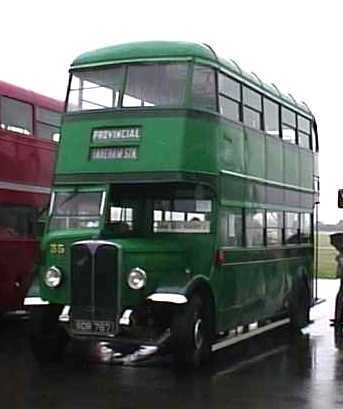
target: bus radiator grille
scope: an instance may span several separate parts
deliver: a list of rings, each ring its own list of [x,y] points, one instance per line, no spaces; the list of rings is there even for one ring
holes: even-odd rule
[[[72,320],[108,321],[112,321],[117,328],[118,311],[119,307],[118,291],[119,287],[118,248],[114,246],[101,243],[95,246],[94,242],[90,244],[76,244],[72,246],[71,253],[71,303],[72,307],[71,314]]]

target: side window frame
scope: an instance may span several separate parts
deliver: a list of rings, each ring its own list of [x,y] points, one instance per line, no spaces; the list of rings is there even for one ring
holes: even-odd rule
[[[242,100],[242,114],[243,114],[242,118],[244,123],[248,126],[254,129],[260,130],[264,130],[263,122],[264,124],[263,115],[263,101],[262,94],[259,92],[249,87],[250,86],[243,85],[242,88],[242,94],[241,92]],[[245,118],[246,117],[245,110],[249,110],[246,112],[251,112],[258,115],[259,117],[259,125],[258,127],[250,124],[247,124]],[[256,94],[259,98],[260,104],[259,102],[260,107],[254,106],[254,104],[244,100],[249,98],[245,98],[244,93],[244,89],[248,92]]]
[[[265,246],[266,244],[266,212],[264,209],[258,208],[254,209],[246,208],[244,212],[244,233],[245,245],[247,248],[251,248]],[[248,226],[248,221],[249,213],[257,214],[260,213],[262,214],[262,224],[263,225],[254,227]],[[248,232],[255,230],[256,230],[258,234],[261,238],[262,239],[260,243],[254,244],[249,244],[250,240]],[[258,230],[260,230],[260,233],[258,233]]]
[[[190,84],[190,99],[191,107],[197,109],[204,109],[204,110],[217,113],[219,111],[218,100],[218,85],[217,70],[210,66],[209,65],[193,63],[192,66],[192,72]],[[213,83],[214,87],[213,92],[213,101],[215,104],[214,108],[207,107],[200,104],[195,104],[196,99],[194,98],[193,87],[197,67],[207,68],[207,69],[212,71],[213,75],[214,82]],[[186,94],[184,99],[184,103],[187,98],[188,98],[187,94],[187,90],[186,89]]]
[[[280,104],[276,101],[270,98],[263,95],[262,102],[262,107],[263,113],[262,111],[263,123],[263,129],[265,133],[276,138],[280,138],[281,140],[281,109]],[[274,134],[276,135],[269,133],[272,131],[267,131],[266,122],[268,117],[267,117],[266,113],[265,104],[267,102],[276,105],[277,109],[277,134]]]
[[[300,241],[300,213],[293,211],[285,211],[284,214],[284,220],[285,218],[284,225],[284,241],[285,245],[290,245],[294,244],[299,245]],[[296,215],[296,222],[297,222],[296,226],[294,226],[290,227],[288,223],[288,215],[292,215],[292,214]],[[296,233],[295,237],[293,234],[294,240],[295,241],[287,241],[293,236],[288,236],[288,232],[293,231],[295,231],[296,229]]]
[[[307,149],[313,151],[313,147],[312,132],[312,124],[310,119],[302,115],[297,113],[297,141],[299,146],[305,149]],[[308,137],[309,145],[310,146],[301,146],[300,143],[299,133],[303,134]],[[304,128],[300,128],[300,123],[299,119],[301,118],[307,121],[308,121],[309,128],[307,132]]]
[[[220,234],[220,241],[222,246],[227,247],[236,248],[240,248],[245,245],[244,212],[242,208],[238,207],[223,207],[220,212],[219,222],[220,224],[219,228]],[[236,216],[241,221],[238,221],[238,227],[241,231],[236,232],[236,222],[235,218],[230,222],[230,216]],[[230,229],[233,222],[234,226],[234,231],[232,236]],[[231,237],[238,241],[230,243],[230,237]],[[223,228],[223,227],[225,227],[225,233]]]
[[[30,102],[20,100],[12,97],[0,95],[0,125],[1,129],[8,130],[6,131],[15,132],[24,135],[28,135],[32,136],[35,135],[35,105]],[[26,129],[21,126],[12,124],[8,125],[4,120],[4,98],[19,104],[29,107],[30,111],[30,115],[27,116],[30,118],[30,124],[31,129]],[[16,129],[10,129],[11,127]]]
[[[229,119],[236,122],[242,122],[242,86],[241,82],[224,73],[220,71],[218,71],[218,86],[217,84],[218,93],[217,91],[218,97],[218,105],[220,113],[220,114]],[[238,92],[239,94],[238,99],[234,96],[227,93],[220,86],[220,78],[225,78],[232,82],[237,84],[238,88]],[[225,100],[223,101],[228,101],[232,103],[237,104],[238,112],[237,118],[233,118],[227,115],[223,112],[222,113],[221,99]]]
[[[297,145],[298,143],[297,122],[297,116],[296,112],[289,108],[283,105],[281,105],[281,119],[280,123],[281,135],[283,142],[286,142],[293,145]],[[294,141],[289,140],[285,140],[284,135],[284,126],[293,131],[294,131]],[[290,113],[294,115],[294,124],[289,123],[284,120],[284,111],[286,110],[290,112]]]
[[[300,244],[309,244],[313,243],[313,213],[309,212],[303,212],[301,213],[300,214]],[[309,231],[307,237],[306,235],[307,231],[304,228],[304,220],[308,215],[309,221]]]
[[[266,213],[266,245],[271,247],[275,246],[279,246],[283,245],[284,241],[284,226],[285,228],[284,213],[280,210],[267,210]],[[279,234],[278,240],[274,243],[269,241],[269,231],[273,231]],[[277,213],[277,225],[272,225],[271,220],[270,222],[269,216],[273,213]],[[281,220],[281,226],[279,223]]]
[[[59,112],[37,105],[34,108],[34,114],[35,118],[34,125],[34,134],[39,137],[45,139],[54,140],[53,135],[52,138],[40,135],[40,132],[38,131],[39,125],[45,126],[47,127],[54,128],[58,131],[57,132],[53,134],[56,134],[60,135],[61,130],[61,126],[62,112]],[[49,113],[53,113],[54,114],[59,115],[59,124],[57,125],[56,123],[48,122],[45,120],[40,119],[39,110],[45,111]]]

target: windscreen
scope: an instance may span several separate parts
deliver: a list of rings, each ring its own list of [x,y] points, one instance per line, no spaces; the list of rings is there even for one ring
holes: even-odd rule
[[[152,65],[134,65],[128,66],[127,77],[127,81],[123,101],[123,107],[163,106],[179,106],[183,104],[187,75],[187,64],[154,64]]]
[[[188,69],[188,64],[184,63],[155,63],[153,64],[128,64],[110,68],[77,71],[73,73],[68,95],[68,111],[98,110],[127,108],[132,107],[171,106],[179,106],[183,105],[187,81]]]
[[[74,192],[55,192],[52,207],[52,216],[50,221],[49,230],[57,230],[74,228],[98,228],[100,225],[101,207],[103,192]]]
[[[73,73],[68,95],[68,111],[99,110],[113,108],[117,108],[119,104],[119,96],[123,85],[125,72],[123,66],[119,66],[114,68],[103,69],[85,70]]]

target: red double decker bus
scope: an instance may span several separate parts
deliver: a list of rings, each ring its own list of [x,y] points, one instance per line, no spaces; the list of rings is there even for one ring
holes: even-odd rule
[[[33,277],[34,266],[37,260],[39,247],[38,240],[38,221],[43,210],[47,206],[52,179],[56,146],[58,140],[63,103],[54,99],[0,81],[0,313],[21,308],[25,297]]]

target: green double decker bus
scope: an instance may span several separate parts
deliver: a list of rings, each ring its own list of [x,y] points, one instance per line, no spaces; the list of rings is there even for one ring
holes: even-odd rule
[[[177,42],[141,42],[114,46],[81,54],[72,64],[48,221],[42,244],[42,255],[39,271],[41,298],[49,303],[31,315],[31,341],[33,350],[38,359],[55,359],[60,356],[69,337],[155,345],[169,333],[169,344],[177,362],[196,366],[208,359],[213,345],[221,335],[239,326],[285,317],[298,327],[306,325],[313,300],[315,205],[317,201],[319,181],[317,167],[318,141],[315,119],[306,105],[296,102],[292,96],[282,94],[276,87],[265,84],[255,75],[245,73],[235,62],[221,59],[206,45]],[[70,306],[68,323],[61,326],[58,319],[65,306]]]

